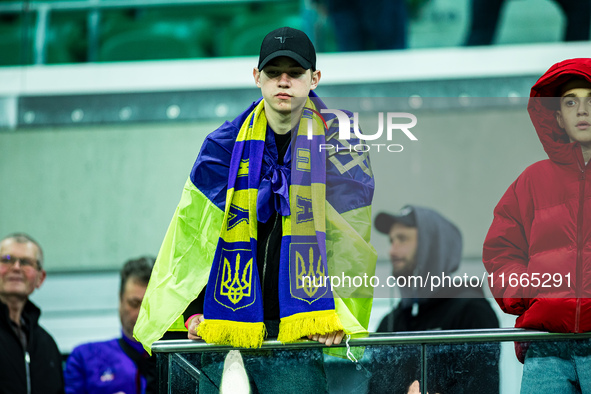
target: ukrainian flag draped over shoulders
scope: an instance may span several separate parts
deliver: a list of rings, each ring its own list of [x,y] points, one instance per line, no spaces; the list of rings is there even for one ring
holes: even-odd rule
[[[182,191],[181,199],[174,213],[157,257],[134,330],[134,336],[149,352],[153,342],[159,340],[170,327],[180,318],[187,307],[200,293],[207,283],[223,221],[230,160],[240,125],[253,108],[253,104],[232,122],[226,122],[206,138],[195,163]]]
[[[237,174],[230,176],[231,162],[239,130],[255,109],[256,103],[232,122],[227,122],[207,138],[184,188],[182,196],[165,237],[136,324],[134,335],[148,350],[178,318],[211,279],[212,263],[221,262],[220,277],[226,264],[227,272],[232,272],[232,263],[248,266],[248,262],[220,258],[223,248],[224,233],[232,223],[247,222],[226,204],[233,199],[228,190],[229,183],[234,187],[241,169],[247,168],[243,160],[234,164]],[[369,243],[371,216],[370,206],[374,187],[369,158],[364,152],[349,152],[347,157],[333,153],[326,158],[326,186],[320,182],[322,190],[326,187],[323,223],[317,223],[308,235],[313,244],[318,237],[320,247],[315,250],[325,255],[329,274],[373,275],[375,271],[376,252]],[[364,335],[367,331],[373,293],[368,289],[340,289],[335,291],[334,306],[341,324],[329,327],[327,331],[341,327],[349,334]],[[291,341],[303,335],[299,328],[283,337],[284,341]],[[259,346],[262,336],[254,342],[229,342],[236,346]],[[256,205],[249,210],[249,222],[256,222]],[[339,126],[330,127],[334,120],[329,119],[327,136],[333,135]],[[284,228],[290,228],[289,218],[284,218]],[[296,202],[292,201],[290,192],[293,218]],[[255,321],[262,321],[262,311]],[[246,239],[256,239],[256,233]],[[317,107],[323,104],[316,98]],[[256,274],[256,268],[247,272]],[[357,163],[352,167],[350,159]],[[344,191],[348,198],[342,199]],[[309,314],[313,311],[301,311]]]

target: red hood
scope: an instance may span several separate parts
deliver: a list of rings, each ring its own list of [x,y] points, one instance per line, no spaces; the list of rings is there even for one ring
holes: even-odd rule
[[[572,77],[583,78],[591,82],[591,58],[579,58],[565,60],[554,65],[541,77],[531,89],[528,111],[539,138],[547,154],[552,161],[563,164],[575,164],[578,156],[582,162],[582,155],[578,144],[570,143],[565,131],[559,128],[555,116],[556,108],[551,108],[551,99],[535,99],[541,97],[557,97],[559,93],[559,87]]]

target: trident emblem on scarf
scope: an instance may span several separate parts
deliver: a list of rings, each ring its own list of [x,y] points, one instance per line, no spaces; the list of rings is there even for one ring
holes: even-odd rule
[[[309,249],[309,256],[308,261],[296,250],[296,289],[302,289],[309,297],[313,297],[319,289],[325,286],[325,272],[320,255],[316,263],[314,259],[314,250],[311,246]]]
[[[232,274],[231,264],[227,258],[224,258],[221,287],[220,294],[223,296],[227,296],[230,301],[234,305],[241,301],[243,297],[251,297],[252,269],[253,261],[252,257],[242,269],[242,273],[240,274],[241,269],[240,264],[240,254],[236,254],[236,257],[234,273]]]

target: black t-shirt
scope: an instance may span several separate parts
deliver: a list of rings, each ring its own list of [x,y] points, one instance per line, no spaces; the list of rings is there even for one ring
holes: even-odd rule
[[[498,342],[480,343],[435,344],[427,346],[425,355],[428,363],[427,378],[429,392],[448,393],[468,393],[499,394],[499,366],[500,346]],[[399,332],[436,330],[498,328],[499,324],[495,313],[482,293],[473,294],[472,289],[460,289],[458,295],[475,298],[444,298],[422,299],[415,314],[411,305],[397,307],[382,320],[376,332]],[[384,347],[377,348],[374,353],[373,375],[370,381],[370,392],[407,393],[410,384],[421,377],[421,357],[417,345]]]
[[[278,290],[280,249],[282,234],[282,217],[275,211],[266,223],[258,222],[257,245],[257,262],[259,274],[259,278],[262,288],[263,307],[265,320],[279,320],[279,303]],[[278,164],[283,165],[283,159],[291,140],[291,132],[283,135],[274,133],[278,154]]]
[[[257,265],[262,292],[264,316],[264,320],[279,320],[280,316],[279,311],[279,303],[278,290],[280,251],[282,232],[282,219],[278,212],[274,212],[266,223],[258,222],[257,245]],[[283,165],[284,161],[284,157],[290,144],[292,133],[282,134],[273,133],[278,153],[278,164]],[[205,287],[196,300],[192,302],[183,314],[185,320],[194,314],[202,314],[205,295]]]

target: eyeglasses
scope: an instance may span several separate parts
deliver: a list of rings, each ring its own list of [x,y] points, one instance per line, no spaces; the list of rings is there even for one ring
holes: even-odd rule
[[[30,267],[36,269],[38,269],[38,260],[34,259],[18,257],[9,255],[2,255],[4,256],[0,256],[0,263],[6,265],[14,266],[15,265],[17,261],[19,261],[21,267]]]

